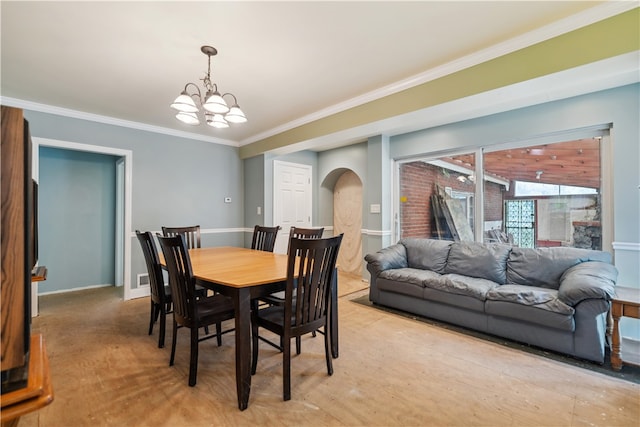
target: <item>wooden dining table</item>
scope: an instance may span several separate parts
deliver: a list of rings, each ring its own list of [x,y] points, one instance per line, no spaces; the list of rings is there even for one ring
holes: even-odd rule
[[[251,300],[263,296],[283,290],[286,284],[288,255],[235,247],[208,247],[189,250],[193,273],[196,279],[196,284],[230,297],[233,301],[235,312],[235,335],[236,381],[238,405],[240,410],[247,409],[251,386]],[[334,358],[338,358],[337,273],[332,288],[330,324],[331,332],[331,351]]]

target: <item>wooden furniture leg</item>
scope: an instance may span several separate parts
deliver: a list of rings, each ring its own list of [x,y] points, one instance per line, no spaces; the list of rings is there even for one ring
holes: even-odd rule
[[[611,310],[613,321],[612,342],[611,357],[611,364],[613,369],[617,371],[621,370],[622,366],[622,361],[620,353],[620,342],[619,325],[619,321],[622,316],[623,306],[619,303],[613,300]]]

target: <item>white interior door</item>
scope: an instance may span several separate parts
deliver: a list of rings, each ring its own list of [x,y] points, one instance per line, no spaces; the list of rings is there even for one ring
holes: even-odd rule
[[[274,252],[279,253],[286,253],[290,230],[292,226],[308,228],[312,223],[311,213],[312,207],[311,166],[278,161],[274,161],[274,225],[280,225],[282,229],[277,236]]]

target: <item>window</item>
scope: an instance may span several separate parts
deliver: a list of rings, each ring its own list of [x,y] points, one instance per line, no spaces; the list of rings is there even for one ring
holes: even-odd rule
[[[446,157],[435,159],[417,160],[400,164],[399,169],[400,193],[400,218],[399,237],[426,237],[453,240],[474,241],[475,170],[473,166],[475,154],[465,154],[465,159]]]
[[[397,219],[398,238],[409,237],[427,237],[454,240],[474,240],[481,237],[486,242],[498,242],[526,247],[566,246],[595,249],[603,249],[601,220],[603,197],[601,181],[601,136],[544,144],[512,144],[511,148],[495,149],[405,161],[399,164],[399,188],[400,200]],[[476,158],[482,154],[483,171],[476,171]],[[581,133],[606,134],[602,131],[588,130]],[[476,199],[483,204],[476,207]]]
[[[498,240],[526,247],[567,246],[594,249],[602,249],[601,208],[600,188],[601,184],[600,138],[586,138],[563,142],[514,148],[485,153],[483,158],[484,176],[504,179],[505,185],[500,189],[504,203],[503,224],[495,221],[497,216],[492,205],[496,198],[485,185],[485,221],[489,218],[494,220],[490,229],[485,222],[485,231],[495,230],[486,234],[486,238],[495,238],[496,230],[502,233]]]

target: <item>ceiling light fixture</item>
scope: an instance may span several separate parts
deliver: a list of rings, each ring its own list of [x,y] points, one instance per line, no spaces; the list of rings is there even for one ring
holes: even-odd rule
[[[236,98],[233,94],[229,93],[220,94],[218,90],[217,84],[211,82],[210,73],[210,67],[211,57],[217,55],[217,49],[210,46],[202,46],[201,51],[208,56],[208,69],[205,77],[201,79],[206,90],[206,94],[203,98],[199,87],[194,83],[187,83],[182,92],[174,101],[170,106],[177,111],[176,118],[184,123],[192,125],[197,125],[201,123],[198,114],[201,110],[195,103],[194,98],[198,100],[202,108],[202,113],[208,125],[217,128],[225,128],[229,127],[229,123],[243,123],[247,121],[245,114],[240,108]],[[233,98],[233,103],[230,108],[224,99],[225,95]],[[189,93],[188,91],[189,86],[193,86],[197,92]]]

